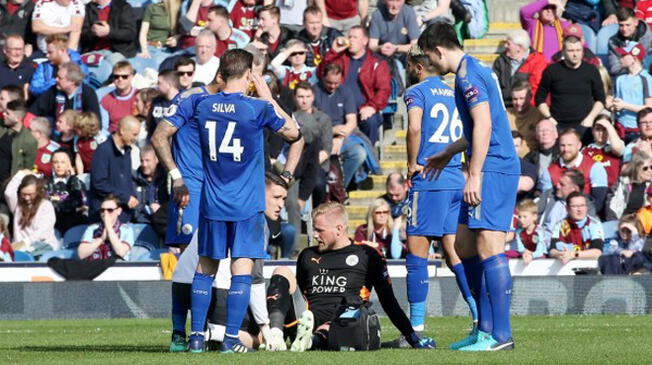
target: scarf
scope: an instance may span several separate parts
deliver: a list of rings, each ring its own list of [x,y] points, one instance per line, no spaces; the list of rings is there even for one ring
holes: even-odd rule
[[[80,84],[77,88],[72,98],[72,103],[71,107],[67,107],[68,105],[68,96],[63,91],[59,90],[56,91],[55,102],[56,103],[55,110],[55,121],[66,109],[78,110],[82,110],[82,85]]]
[[[590,239],[585,241],[582,232],[584,228],[589,226],[591,222],[591,218],[587,216],[584,220],[578,222],[570,218],[566,218],[562,223],[560,234],[560,240],[567,243],[571,243],[574,247],[574,251],[580,251],[588,248],[590,244]],[[578,223],[582,223],[584,221],[584,224],[580,227]]]
[[[92,260],[107,259],[116,255],[113,251],[110,243],[108,239],[100,245],[92,255],[87,258],[87,260]],[[100,222],[98,227],[93,233],[93,239],[101,237],[104,229],[104,224]],[[112,228],[118,235],[120,238],[120,230],[122,223],[118,220]]]
[[[544,36],[543,23],[537,19],[536,21],[534,39],[534,48],[536,52],[543,53],[544,41]],[[559,19],[556,19],[552,24],[556,31],[557,38],[560,50],[562,47],[562,39],[563,31],[561,23]]]

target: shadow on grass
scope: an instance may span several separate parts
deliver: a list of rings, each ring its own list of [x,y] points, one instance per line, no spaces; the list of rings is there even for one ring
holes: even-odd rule
[[[53,352],[89,352],[112,353],[169,353],[168,349],[163,346],[155,346],[141,345],[137,346],[133,345],[65,345],[67,346],[59,345],[54,345],[50,346],[35,346],[13,347],[12,350],[23,352],[42,352],[46,353]]]

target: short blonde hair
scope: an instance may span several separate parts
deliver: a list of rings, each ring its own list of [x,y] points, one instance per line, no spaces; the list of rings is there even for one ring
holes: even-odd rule
[[[328,202],[321,204],[316,208],[312,211],[312,219],[314,220],[317,216],[324,215],[336,216],[342,219],[344,225],[347,226],[348,224],[348,213],[346,210],[345,206],[340,203],[336,202]]]
[[[80,131],[79,137],[84,138],[94,137],[99,133],[100,129],[100,124],[99,120],[95,114],[91,112],[80,112],[74,119],[74,128]]]
[[[517,206],[517,210],[519,213],[522,212],[529,212],[533,214],[538,214],[538,209],[537,205],[533,200],[529,199],[525,199],[520,202]]]

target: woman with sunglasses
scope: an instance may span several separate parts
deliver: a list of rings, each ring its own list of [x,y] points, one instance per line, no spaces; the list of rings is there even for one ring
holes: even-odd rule
[[[134,235],[131,226],[127,223],[121,223],[118,218],[122,211],[119,198],[110,194],[103,199],[100,208],[100,223],[90,225],[85,231],[78,249],[78,255],[80,259],[95,260],[107,259],[113,256],[117,256],[127,261],[129,253],[134,243]]]
[[[403,252],[403,243],[400,239],[400,230],[402,223],[402,218],[392,219],[389,204],[383,199],[377,199],[370,205],[367,216],[367,223],[357,227],[354,236],[354,242],[359,243],[366,244],[379,250],[384,256],[388,256],[392,258],[400,258]]]
[[[634,155],[630,163],[625,166],[616,184],[608,196],[607,201],[606,216],[607,220],[615,220],[625,215],[637,212],[642,207],[645,205],[645,192],[647,188],[652,180],[652,155],[643,151],[637,151]]]

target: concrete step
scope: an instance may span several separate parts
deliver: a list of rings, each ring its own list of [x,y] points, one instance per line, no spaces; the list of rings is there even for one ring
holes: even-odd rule
[[[387,176],[385,175],[370,175],[371,178],[373,183],[373,189],[376,190],[381,190],[385,189],[385,187]]]
[[[510,31],[522,29],[521,24],[517,22],[491,22],[490,25],[489,30],[485,37],[486,38],[505,38]]]
[[[352,236],[354,233],[357,227],[360,225],[367,223],[368,222],[364,219],[349,219],[348,224],[348,230],[350,235]]]
[[[368,210],[369,205],[365,205],[359,204],[361,205],[354,204],[356,205],[350,205],[346,206],[346,209],[348,213],[349,217],[349,219],[366,219],[366,217]]]
[[[385,193],[385,189],[379,189],[377,190],[357,191],[353,191],[349,192],[349,206],[363,206],[367,207],[376,199]]]
[[[483,39],[473,39],[465,40],[464,44],[464,48],[465,52],[470,53],[501,53],[504,49],[504,39],[488,38]]]
[[[405,160],[391,161],[387,160],[389,161],[381,161],[380,163],[383,174],[388,174],[392,172],[397,171],[404,173],[407,171],[407,168]]]
[[[517,23],[520,21],[519,16],[519,10],[522,6],[527,4],[531,2],[531,0],[493,0],[488,3],[489,19],[493,22],[504,22]]]
[[[478,59],[484,63],[489,66],[492,66],[496,58],[498,58],[499,54],[497,53],[473,53],[472,56]]]
[[[383,161],[406,161],[407,157],[406,145],[402,144],[400,145],[395,145],[387,146],[383,147]]]

